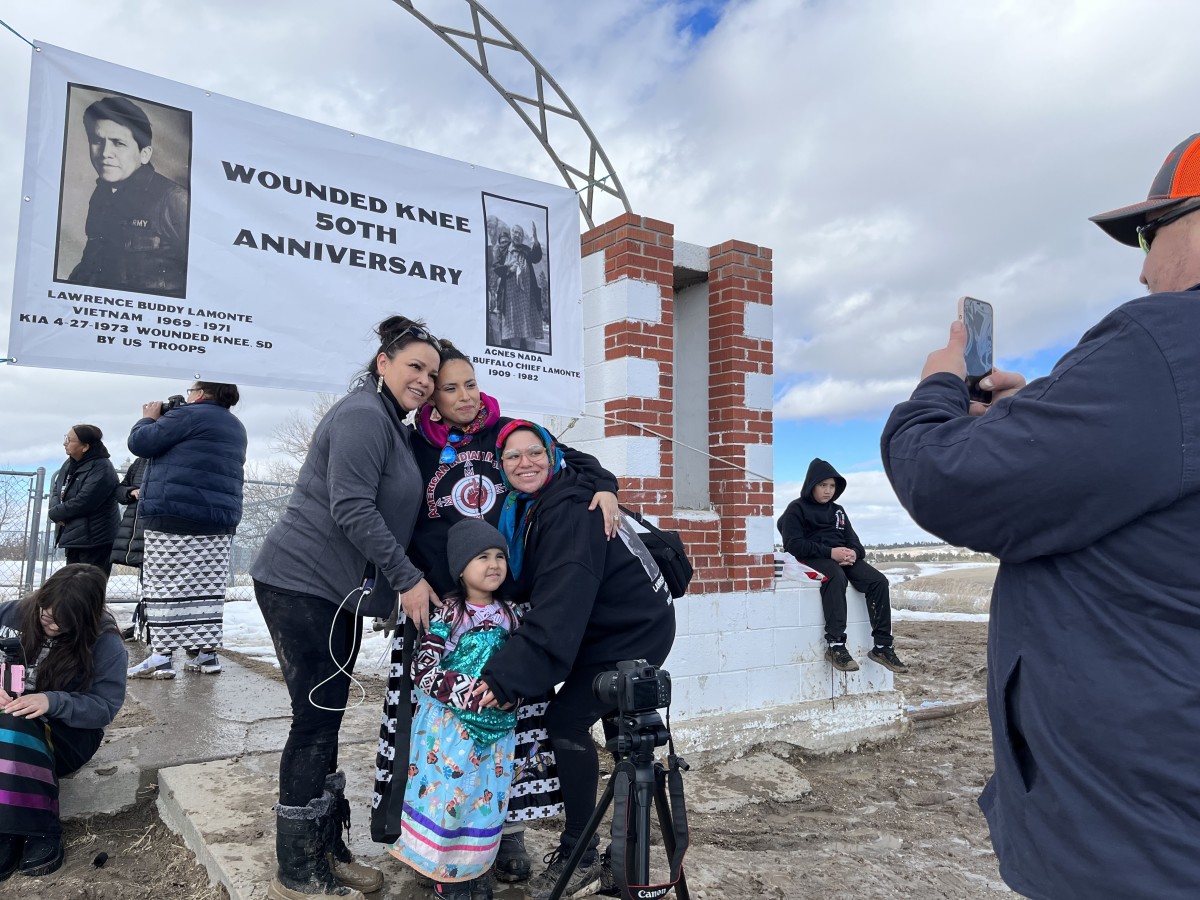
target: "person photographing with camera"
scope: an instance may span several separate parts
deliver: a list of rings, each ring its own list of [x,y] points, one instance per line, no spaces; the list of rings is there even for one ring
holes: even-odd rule
[[[81,768],[98,751],[104,732],[124,703],[128,657],[114,618],[105,606],[106,577],[100,569],[90,564],[68,564],[50,576],[42,586],[19,600],[0,605],[0,882],[18,871],[25,876],[46,876],[63,864],[64,852],[58,809],[58,779]]]
[[[991,553],[1000,559],[988,628],[988,701],[996,769],[980,797],[1003,879],[1021,895],[1040,898],[1194,898],[1200,878],[1200,767],[1196,763],[1200,702],[1193,675],[1200,663],[1200,566],[1194,549],[1200,510],[1200,352],[1200,133],[1172,149],[1143,201],[1092,218],[1111,238],[1145,252],[1140,280],[1151,293],[1118,306],[1083,335],[1046,376],[1027,384],[1015,373],[993,371],[980,386],[993,392],[991,405],[971,404],[965,377],[966,328],[953,322],[947,345],[930,353],[912,397],[894,408],[882,436],[883,465],[900,501],[920,526],[953,544]]]
[[[611,696],[600,700],[592,687],[597,675],[615,669],[619,660],[642,659],[659,666],[665,661],[675,637],[675,613],[671,595],[657,569],[652,571],[630,545],[640,541],[626,522],[621,521],[617,539],[607,540],[598,509],[589,509],[593,492],[565,462],[562,451],[542,426],[516,419],[501,430],[496,444],[508,492],[498,528],[508,541],[509,564],[520,596],[531,604],[521,627],[485,664],[476,693],[483,706],[506,707],[520,697],[540,694],[563,683],[546,710],[545,724],[558,761],[566,819],[558,848],[546,857],[547,869],[530,880],[532,900],[548,898],[572,851],[584,834],[595,805],[599,774],[598,755],[589,729],[618,708]],[[584,852],[563,896],[579,896],[599,884],[602,869],[596,842]]]
[[[127,442],[130,452],[149,460],[139,492],[138,503],[145,526],[142,573],[144,614],[152,653],[128,671],[129,678],[174,679],[173,651],[199,651],[186,670],[206,674],[218,674],[221,668],[217,653],[223,642],[223,612],[232,538],[242,514],[243,467],[247,448],[247,431],[230,409],[241,399],[236,384],[197,381],[186,391],[186,403],[178,396],[166,402],[150,401],[142,406],[143,418],[134,425]]]

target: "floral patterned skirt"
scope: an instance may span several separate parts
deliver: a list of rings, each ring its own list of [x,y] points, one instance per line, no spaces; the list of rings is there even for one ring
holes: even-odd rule
[[[410,758],[405,789],[400,837],[389,848],[390,853],[419,872],[439,882],[467,881],[489,871],[496,856],[506,813],[514,766],[515,737],[511,732],[489,747],[479,747],[461,724],[451,708],[420,692],[411,732]]]

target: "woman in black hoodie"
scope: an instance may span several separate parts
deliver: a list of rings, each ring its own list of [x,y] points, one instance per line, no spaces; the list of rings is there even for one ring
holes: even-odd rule
[[[116,496],[118,479],[107,449],[103,443],[101,430],[95,425],[79,424],[68,430],[63,443],[69,459],[52,478],[48,516],[56,525],[56,545],[65,549],[67,563],[89,563],[101,569],[107,577],[111,570],[111,551],[120,518]]]
[[[644,659],[657,666],[665,661],[675,637],[675,610],[665,582],[632,528],[618,517],[618,539],[608,540],[598,518],[603,512],[590,508],[594,490],[565,462],[562,450],[543,427],[516,419],[503,427],[496,442],[507,492],[498,528],[509,542],[509,565],[520,595],[531,604],[521,627],[487,662],[475,692],[483,705],[505,706],[523,696],[534,696],[563,683],[545,712],[545,725],[558,761],[566,819],[558,848],[547,857],[548,868],[529,883],[532,900],[546,900],[581,836],[595,807],[598,779],[598,757],[590,727],[615,710],[615,705],[598,700],[591,687],[597,674],[614,669],[619,660]],[[601,863],[594,844],[585,850],[564,895],[574,897],[600,881]]]

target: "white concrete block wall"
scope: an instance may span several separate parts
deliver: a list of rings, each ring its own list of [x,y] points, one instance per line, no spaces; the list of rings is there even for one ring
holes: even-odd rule
[[[745,333],[748,337],[760,340],[771,340],[773,336],[773,307],[766,304],[750,302],[745,305],[744,314],[744,325]]]
[[[660,322],[662,317],[662,307],[660,289],[656,284],[627,278],[621,278],[613,282],[590,289],[586,287],[582,298],[583,326],[587,328],[606,323],[629,320]]]
[[[654,360],[623,357],[588,367],[588,379],[585,384],[585,399],[589,402],[623,398],[632,396],[656,399],[660,394],[659,383],[660,363]]]
[[[746,409],[757,409],[762,410],[771,409],[773,404],[773,383],[772,376],[767,374],[749,373],[745,375],[744,400]]]
[[[745,466],[750,472],[764,480],[770,480],[773,476],[774,471],[773,456],[773,444],[748,444],[744,446],[745,456]]]
[[[860,672],[838,673],[824,659],[824,624],[818,585],[781,582],[775,591],[687,596],[676,601],[677,633],[674,649],[664,666],[673,679],[673,718],[682,721],[695,717],[737,713],[894,690],[892,673],[865,658],[872,644],[864,597],[856,591],[848,590],[848,647],[860,664]]]
[[[589,292],[605,286],[605,255],[602,251],[581,257],[581,290],[584,296]]]
[[[766,517],[747,517],[746,522],[746,544],[747,552],[772,554],[774,548],[776,531],[774,519],[768,516]]]

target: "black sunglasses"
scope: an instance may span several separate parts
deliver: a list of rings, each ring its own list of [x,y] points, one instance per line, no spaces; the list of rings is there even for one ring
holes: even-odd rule
[[[391,349],[399,342],[410,335],[417,340],[429,343],[440,351],[440,342],[429,331],[420,326],[414,325],[410,325],[400,332],[397,336],[383,351],[385,353],[390,353]]]
[[[1200,205],[1190,205],[1173,211],[1136,228],[1139,245],[1145,253],[1149,252],[1155,233],[1158,229],[1200,209]]]

